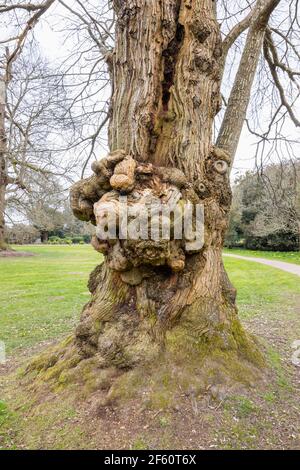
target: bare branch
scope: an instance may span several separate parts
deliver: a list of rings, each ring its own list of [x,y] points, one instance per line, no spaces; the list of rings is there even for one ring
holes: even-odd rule
[[[254,80],[261,51],[268,20],[272,12],[279,4],[280,0],[258,0],[254,10],[246,42],[234,83],[219,134],[217,140],[217,146],[224,149],[230,156],[233,161],[237,148],[249,104],[252,86]]]
[[[223,61],[225,62],[227,55],[229,50],[237,39],[250,25],[253,17],[254,11],[255,10],[251,10],[248,14],[243,20],[234,26],[228,34],[223,41]]]
[[[17,43],[15,48],[12,53],[8,55],[7,62],[7,75],[6,80],[9,80],[10,69],[12,64],[22,50],[25,41],[28,33],[38,22],[42,15],[51,7],[55,0],[47,0],[42,4],[40,5],[37,11],[28,21],[25,27],[21,33],[18,37]]]
[[[8,12],[14,10],[21,9],[31,12],[39,10],[42,8],[43,8],[43,4],[36,4],[38,5],[32,4],[26,4],[18,3],[16,4],[9,5],[1,4],[0,7],[0,13]]]
[[[280,66],[277,60],[277,55],[275,50],[274,52],[274,47],[271,36],[270,32],[266,31],[266,34],[264,42],[264,56],[269,66],[271,74],[273,78],[276,87],[279,93],[282,105],[286,108],[288,112],[291,119],[297,128],[300,126],[300,122],[295,115],[290,104],[288,102],[285,95],[283,86],[282,86],[276,70],[276,67]],[[273,61],[270,52],[271,50],[274,56],[276,61]],[[286,70],[286,67],[284,67],[285,71],[289,71],[287,72],[292,75],[292,71]]]

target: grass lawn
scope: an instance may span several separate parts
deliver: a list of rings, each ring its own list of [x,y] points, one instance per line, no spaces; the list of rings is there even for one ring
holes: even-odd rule
[[[274,313],[277,309],[286,309],[295,303],[295,296],[300,295],[300,288],[299,277],[285,272],[278,269],[263,265],[233,258],[224,258],[225,266],[230,278],[238,293],[238,306],[241,319],[247,319],[260,314],[265,316],[269,311]]]
[[[231,258],[224,259],[228,273],[238,292],[238,304],[241,319],[247,328],[259,337],[265,346],[269,363],[275,376],[260,389],[252,389],[247,396],[241,396],[237,391],[231,398],[220,403],[210,402],[207,395],[196,400],[181,394],[179,409],[149,410],[140,411],[140,403],[129,403],[125,408],[105,409],[100,416],[95,405],[99,390],[87,399],[76,400],[71,394],[58,396],[53,391],[32,408],[34,399],[21,389],[18,380],[7,378],[15,363],[40,343],[67,336],[77,323],[83,304],[89,300],[89,294],[86,286],[90,271],[98,264],[100,257],[90,246],[30,246],[17,249],[32,252],[36,256],[17,258],[0,258],[0,340],[4,341],[11,361],[0,372],[0,449],[90,449],[180,449],[210,448],[215,449],[300,448],[299,391],[299,369],[291,365],[292,341],[300,339],[300,323],[299,306],[300,290],[298,277],[267,266]]]
[[[252,250],[236,249],[224,249],[225,253],[238,255],[242,256],[257,257],[264,258],[272,260],[276,260],[300,265],[300,251],[296,252],[280,252],[258,251]]]
[[[99,261],[99,255],[89,245],[79,246],[31,246],[18,248],[19,251],[28,251],[36,255],[32,257],[16,258],[0,258],[0,339],[6,343],[7,353],[10,354],[15,349],[33,346],[37,343],[64,335],[74,327],[84,304],[89,300],[89,294],[87,284],[89,274]]]
[[[82,308],[89,298],[87,283],[89,274],[99,261],[100,257],[89,245],[77,246],[37,246],[19,247],[19,251],[28,251],[36,255],[32,257],[16,258],[0,258],[0,339],[6,343],[7,353],[11,354],[14,350],[33,346],[43,341],[61,337],[73,329],[79,317]],[[290,275],[279,270],[234,259],[226,258],[225,263],[231,279],[238,291],[238,302],[241,318],[247,318],[282,305],[283,299],[286,305],[292,302],[293,294],[299,291],[299,280],[296,276]]]

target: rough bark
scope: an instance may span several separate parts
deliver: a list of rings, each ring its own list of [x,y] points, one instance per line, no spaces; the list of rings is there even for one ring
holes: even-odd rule
[[[47,231],[41,231],[40,234],[41,242],[45,244],[48,242],[49,238],[49,232]]]
[[[231,198],[229,179],[229,157],[226,152],[212,146],[212,123],[220,108],[220,84],[222,45],[219,26],[216,20],[214,3],[210,0],[178,0],[158,1],[134,0],[114,1],[117,19],[116,48],[110,60],[113,82],[112,112],[109,130],[110,152],[107,158],[93,165],[94,176],[75,184],[71,192],[71,204],[75,215],[82,220],[91,220],[96,226],[108,201],[114,203],[115,211],[119,212],[118,195],[126,194],[131,205],[145,200],[145,194],[167,199],[171,193],[179,193],[179,201],[203,204],[205,211],[205,242],[203,248],[191,253],[187,248],[186,241],[171,240],[165,243],[148,241],[101,240],[95,237],[93,243],[96,250],[105,255],[105,262],[92,273],[89,285],[93,297],[83,310],[80,323],[76,331],[76,346],[82,358],[97,357],[98,365],[105,367],[115,366],[124,369],[152,361],[164,351],[175,349],[185,351],[193,344],[196,352],[199,345],[210,345],[217,349],[230,351],[249,360],[260,357],[251,341],[243,331],[239,323],[235,301],[236,293],[230,283],[222,262],[222,250]]]

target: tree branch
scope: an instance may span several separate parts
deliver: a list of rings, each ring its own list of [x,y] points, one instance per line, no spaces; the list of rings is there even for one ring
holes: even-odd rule
[[[235,79],[219,134],[217,140],[216,145],[224,150],[230,155],[232,163],[236,152],[249,104],[251,91],[255,76],[262,47],[266,28],[270,16],[281,0],[258,0],[253,11],[250,27],[240,63]]]
[[[31,12],[39,10],[43,7],[43,4],[36,4],[38,5],[30,4],[15,4],[9,5],[1,4],[0,7],[0,13],[8,12],[13,10],[20,9],[27,10],[25,11]]]
[[[277,54],[275,49],[274,51],[274,45],[272,42],[270,31],[266,31],[266,35],[264,41],[264,56],[268,64],[275,85],[279,93],[282,105],[286,108],[291,119],[296,127],[300,127],[300,122],[295,115],[290,104],[288,102],[285,95],[284,89],[281,83],[278,75],[275,67],[280,66],[280,65],[277,59]],[[293,72],[288,69],[286,70],[289,74]],[[273,61],[270,52],[270,50],[273,56]]]
[[[250,26],[252,18],[253,18],[254,10],[253,10],[249,12],[249,13],[245,18],[232,28],[223,41],[223,61],[225,62],[226,58],[228,54],[229,50],[240,35]]]
[[[38,10],[28,21],[24,29],[18,37],[17,43],[15,48],[13,52],[8,56],[7,61],[7,75],[6,80],[10,81],[9,80],[11,66],[14,61],[18,56],[22,50],[25,41],[28,33],[38,22],[41,16],[51,7],[55,0],[47,0],[39,6]]]

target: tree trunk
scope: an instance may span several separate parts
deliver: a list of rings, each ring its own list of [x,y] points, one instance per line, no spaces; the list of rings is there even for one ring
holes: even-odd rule
[[[44,230],[40,232],[41,243],[45,244],[48,243],[49,237],[49,232]]]
[[[70,382],[105,378],[101,386],[109,389],[108,400],[134,389],[134,397],[150,386],[156,391],[165,383],[173,383],[176,375],[176,391],[201,390],[205,393],[214,385],[252,384],[259,376],[264,360],[254,340],[241,328],[236,307],[236,294],[223,267],[222,250],[231,201],[229,177],[230,156],[224,151],[212,146],[212,125],[220,106],[220,74],[222,66],[222,44],[215,12],[215,3],[211,0],[114,0],[117,19],[115,52],[108,59],[113,81],[113,93],[109,133],[110,153],[107,158],[93,164],[94,175],[75,184],[71,190],[71,204],[74,214],[81,220],[92,221],[97,227],[92,246],[106,257],[90,276],[89,287],[93,297],[84,308],[74,338],[33,361],[27,370],[45,371],[45,380],[55,380],[55,385]],[[124,237],[123,200],[126,195],[129,208],[145,222],[149,217],[148,208],[160,201],[161,207],[174,210],[167,218],[163,210],[151,216],[151,236],[149,240],[149,228],[138,236]],[[188,204],[195,209],[201,204],[204,208],[204,244],[194,244],[191,231],[178,238],[174,225],[183,218],[183,210]],[[152,236],[152,226],[167,220],[172,228],[170,238]],[[136,220],[129,217],[126,226],[131,229]],[[110,218],[116,221],[115,231],[110,225]]]
[[[82,220],[90,220],[99,225],[106,201],[113,201],[118,209],[117,196],[126,193],[130,204],[150,193],[166,194],[170,191],[178,191],[181,201],[204,205],[205,215],[205,242],[201,249],[190,252],[185,243],[173,239],[165,244],[142,240],[133,242],[121,240],[104,242],[98,238],[93,239],[94,248],[105,254],[105,262],[92,273],[89,285],[93,297],[84,309],[76,333],[76,344],[83,358],[96,357],[101,367],[129,368],[152,361],[164,352],[181,352],[184,358],[201,351],[228,351],[239,360],[258,361],[261,365],[261,357],[253,343],[240,326],[235,302],[236,292],[230,283],[222,262],[222,251],[231,199],[229,176],[229,156],[223,151],[212,146],[212,127],[214,119],[220,108],[220,82],[222,47],[219,25],[216,20],[214,3],[210,0],[151,0],[114,0],[114,6],[117,17],[116,45],[110,64],[113,82],[112,108],[109,135],[111,153],[108,158],[93,165],[95,176],[77,183],[71,190],[71,205],[76,216]]]
[[[4,78],[0,76],[0,250],[3,250],[7,248],[5,241],[4,230],[5,232],[5,199],[7,183],[6,153],[6,144],[5,121],[5,114],[6,92],[6,86]]]
[[[5,241],[5,195],[6,191],[5,176],[5,167],[4,167],[2,158],[0,156],[0,211],[0,250],[4,250],[8,247]]]

